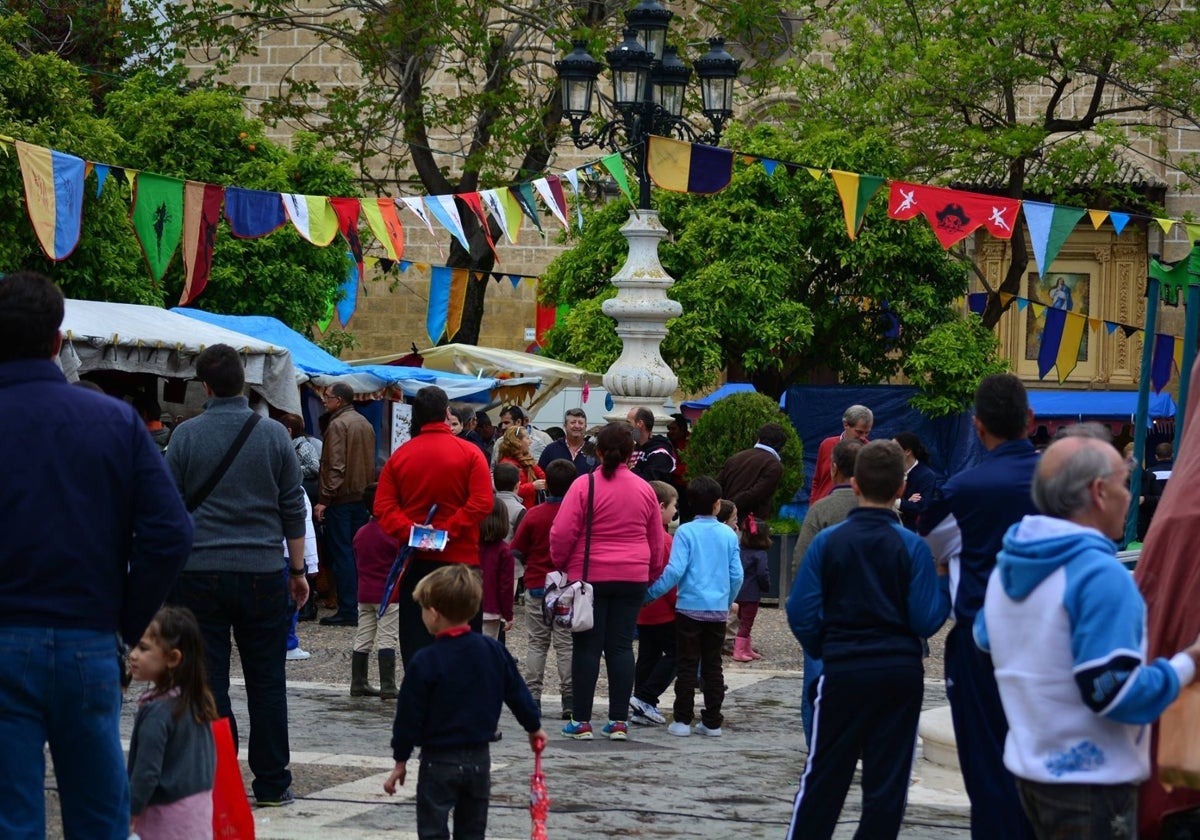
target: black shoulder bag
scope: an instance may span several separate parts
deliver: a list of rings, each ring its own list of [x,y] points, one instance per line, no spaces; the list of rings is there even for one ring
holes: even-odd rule
[[[260,415],[253,413],[247,419],[230,446],[223,459],[218,465],[203,486],[186,503],[187,512],[192,513],[200,507],[223,477],[235,459],[254,428],[261,419]]]

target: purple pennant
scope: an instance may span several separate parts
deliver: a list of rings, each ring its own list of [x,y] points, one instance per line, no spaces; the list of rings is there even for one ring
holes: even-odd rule
[[[979,292],[968,295],[968,304],[970,311],[978,315],[982,316],[986,308],[987,303],[988,293],[984,292]]]
[[[1048,307],[1045,311],[1045,325],[1042,333],[1040,346],[1038,354],[1038,363],[1039,379],[1043,379],[1056,364],[1065,326],[1066,311]]]
[[[1166,334],[1156,334],[1151,371],[1151,382],[1155,392],[1159,394],[1169,381],[1173,362],[1175,336]]]

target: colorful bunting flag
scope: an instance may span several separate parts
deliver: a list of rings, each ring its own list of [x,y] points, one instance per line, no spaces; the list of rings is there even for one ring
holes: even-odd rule
[[[320,247],[328,246],[339,232],[339,223],[337,215],[332,208],[328,197],[296,194],[281,194],[285,212],[300,236],[309,242]]]
[[[986,308],[988,295],[985,291],[968,295],[968,306],[970,311],[982,317]]]
[[[1092,223],[1094,230],[1098,230],[1101,226],[1108,216],[1108,211],[1102,210],[1088,209],[1087,213]]]
[[[230,224],[232,235],[237,238],[248,239],[260,238],[273,232],[285,224],[287,219],[280,193],[236,187],[228,187],[225,192],[225,214]]]
[[[1057,310],[1066,313],[1066,317],[1055,362],[1059,384],[1063,383],[1078,364],[1079,352],[1083,338],[1086,319],[1083,315]]]
[[[1118,237],[1123,231],[1130,219],[1130,215],[1126,213],[1114,212],[1109,212],[1109,219],[1112,224]]]
[[[363,257],[363,249],[358,230],[358,222],[361,204],[359,199],[347,197],[331,197],[329,201],[337,217],[340,232],[348,245],[358,271],[358,279],[364,275]],[[345,324],[347,319],[343,319],[342,323]]]
[[[428,336],[432,344],[436,345],[445,333],[448,320],[448,315],[453,269],[447,266],[432,267],[429,293],[426,326]]]
[[[1174,220],[1166,218],[1156,218],[1155,220],[1162,230],[1165,236],[1169,236],[1170,233],[1175,224]]]
[[[450,291],[447,315],[446,333],[449,340],[453,340],[461,327],[466,295],[468,288],[470,273],[466,268],[456,268],[452,270]]]
[[[184,182],[178,179],[151,173],[141,173],[136,177],[133,202],[130,216],[133,228],[141,246],[153,281],[157,284],[164,276],[182,236],[183,216]]]
[[[1039,274],[1044,276],[1071,232],[1086,213],[1086,209],[1029,201],[1025,201],[1022,208],[1025,216]]]
[[[909,220],[920,214],[925,217],[942,246],[947,249],[984,225],[995,238],[1011,239],[1015,220],[1021,201],[1016,199],[898,181],[893,181],[890,186],[888,214],[892,219]]]
[[[1200,224],[1194,224],[1188,223],[1184,225],[1187,233],[1189,243],[1194,245],[1200,241]]]
[[[201,295],[210,279],[213,251],[219,225],[225,190],[221,186],[186,180],[184,187],[183,251],[182,256],[185,280],[179,303],[180,306],[187,306]]]
[[[487,215],[483,208],[481,196],[478,192],[459,193],[457,197],[466,204],[476,217],[490,249],[496,262],[501,262],[491,233]]]
[[[521,222],[521,213],[519,206],[509,190],[489,189],[480,192],[481,200],[500,226],[511,244],[516,244]]]
[[[1175,337],[1167,334],[1156,334],[1151,367],[1151,383],[1156,393],[1160,393],[1170,380],[1171,369],[1175,354]]]
[[[572,188],[575,196],[575,206],[579,230],[583,229],[582,199],[580,192],[578,170],[572,169],[565,172],[568,182]]]
[[[767,175],[773,177],[778,165],[778,161],[765,158],[761,159],[761,163]]]
[[[600,163],[605,168],[618,184],[622,191],[632,203],[636,203],[631,189],[623,161],[619,153],[613,153],[601,159]]]
[[[536,305],[535,326],[535,343],[540,347],[545,346],[545,336],[555,325],[561,311],[564,315],[568,308],[564,305],[560,307],[548,306],[539,301]]]
[[[93,168],[97,177],[97,183],[95,196],[98,200],[101,196],[105,181],[109,173],[109,166],[104,164],[94,163]]]
[[[646,168],[652,182],[661,188],[677,192],[708,194],[719,192],[730,184],[732,177],[733,154],[730,150],[651,135],[648,141]]]
[[[570,228],[566,213],[567,211],[566,199],[559,180],[556,175],[543,178],[534,179],[533,186],[547,207],[568,232]]]
[[[1067,312],[1060,309],[1049,308],[1045,310],[1045,320],[1037,359],[1039,379],[1044,379],[1057,362],[1059,350],[1062,342]]]
[[[336,305],[336,310],[340,321],[343,327],[348,325],[356,310],[358,293],[362,274],[362,268],[361,253],[357,255],[351,250],[346,252],[347,264],[347,273],[346,278],[338,289],[342,294]]]
[[[23,181],[27,212],[42,250],[53,261],[62,261],[72,254],[80,241],[82,224],[82,206],[85,177],[85,163],[83,159],[20,141],[15,141]]]
[[[394,200],[401,203],[419,218],[423,222],[438,248],[440,254],[444,257],[444,251],[441,245],[441,240],[434,231],[430,217],[426,210],[421,197],[418,196],[414,197],[402,197]]]
[[[1184,259],[1171,266],[1151,257],[1149,265],[1149,275],[1160,282],[1164,299],[1176,300],[1179,293],[1185,289],[1189,283],[1188,260]]]
[[[453,195],[435,195],[426,197],[425,207],[432,216],[448,231],[452,234],[466,252],[470,253],[470,243],[466,236],[458,210]]]
[[[536,207],[534,189],[530,183],[522,183],[508,189],[514,197],[522,213],[534,223],[538,230],[545,236]]]
[[[403,226],[399,219],[394,200],[386,198],[364,199],[361,210],[372,233],[393,262],[401,259],[404,251],[404,235]]]
[[[850,239],[855,240],[863,222],[868,203],[886,180],[880,177],[836,170],[830,170],[832,176],[842,201],[846,225]]]

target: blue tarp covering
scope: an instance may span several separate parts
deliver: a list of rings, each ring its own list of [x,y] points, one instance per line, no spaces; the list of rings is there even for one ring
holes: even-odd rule
[[[700,400],[682,402],[680,405],[681,409],[704,410],[710,407],[717,401],[735,393],[756,391],[751,383],[727,383]]]
[[[1038,419],[1056,419],[1132,421],[1136,411],[1138,393],[1134,391],[1047,391],[1029,390],[1028,394],[1030,406],[1035,416],[1035,424]],[[1170,418],[1176,415],[1176,405],[1168,392],[1150,393],[1148,418]]]
[[[170,310],[183,315],[257,338],[262,341],[286,348],[291,354],[295,368],[310,375],[326,374],[339,375],[354,373],[351,366],[330,354],[301,334],[293,330],[275,318],[267,316],[237,316],[212,313],[196,309],[178,307]]]

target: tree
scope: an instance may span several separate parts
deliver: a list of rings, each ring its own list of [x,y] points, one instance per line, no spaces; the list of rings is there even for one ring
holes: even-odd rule
[[[856,241],[848,238],[839,196],[829,179],[815,180],[803,169],[788,175],[781,165],[772,176],[758,163],[736,166],[731,186],[714,196],[659,195],[662,222],[674,237],[659,248],[664,268],[677,280],[669,295],[681,303],[685,314],[671,322],[662,352],[687,392],[711,386],[723,367],[732,381],[751,381],[762,393],[779,394],[791,383],[815,378],[859,384],[880,382],[899,373],[908,354],[931,329],[959,318],[952,304],[965,291],[966,270],[945,253],[926,226],[892,222],[881,202],[872,204]],[[579,244],[550,265],[541,279],[545,302],[573,307],[549,334],[548,353],[591,369],[606,369],[620,352],[613,321],[600,313],[600,303],[615,292],[609,280],[626,254],[618,226],[629,206],[616,202],[591,215]],[[848,132],[829,132],[794,142],[781,130],[761,126],[752,130],[730,129],[729,145],[753,155],[857,171],[903,171],[903,160],[880,133],[853,136]],[[935,383],[955,399],[970,394],[976,380],[960,381],[948,370]]]
[[[1102,4],[1080,0],[1044,4],[1002,0],[980,4],[963,0],[853,0],[816,6],[809,31],[813,48],[819,35],[824,53],[794,64],[786,89],[797,91],[786,114],[812,125],[832,125],[856,131],[889,125],[911,158],[910,176],[961,183],[1011,196],[1100,208],[1148,210],[1146,197],[1121,186],[1122,151],[1171,166],[1193,179],[1200,173],[1200,161],[1195,154],[1171,154],[1166,139],[1173,130],[1197,130],[1200,98],[1194,72],[1200,57],[1200,14],[1193,5],[1170,0]],[[1009,269],[997,290],[978,274],[987,290],[1019,295],[1029,258],[1024,239],[1024,218],[1017,217]],[[994,327],[1005,308],[998,295],[991,295],[983,323]]]
[[[346,58],[359,68],[356,81],[323,85],[303,78],[303,71],[288,74],[278,95],[263,107],[263,115],[314,132],[353,161],[378,194],[395,194],[397,185],[415,183],[416,191],[439,195],[470,192],[538,177],[550,161],[562,130],[562,106],[551,63],[565,52],[573,36],[587,39],[595,56],[616,39],[618,13],[631,3],[605,0],[583,3],[537,0],[500,4],[486,0],[447,3],[428,0],[394,3],[383,0],[330,0],[326,6],[298,6],[291,0],[250,0],[233,4],[221,0],[191,0],[185,3],[163,3],[159,12],[167,23],[161,41],[193,50],[193,59],[208,64],[216,74],[256,50],[261,35],[281,31],[303,31],[312,36],[311,52],[296,62],[297,67],[318,54]],[[722,0],[698,6],[695,15],[676,19],[670,37],[689,43],[714,30],[714,23],[763,61],[746,64],[747,78],[759,80],[774,72],[774,60],[787,40],[787,21],[778,0],[750,4]],[[460,203],[460,213],[471,245],[469,252],[452,239],[448,264],[489,272],[495,262],[476,217]],[[469,283],[458,342],[477,342],[487,282]]]

